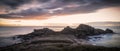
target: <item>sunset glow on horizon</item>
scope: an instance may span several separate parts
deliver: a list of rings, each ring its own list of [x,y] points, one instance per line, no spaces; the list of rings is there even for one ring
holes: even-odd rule
[[[12,20],[14,19],[0,19],[1,20],[0,23],[1,25],[5,25],[9,26],[9,25],[13,26],[17,25],[15,26],[46,26],[47,23],[63,23],[67,24],[76,23],[80,23],[95,22],[99,22],[103,21],[101,22],[108,21],[119,22],[120,20],[119,15],[120,15],[119,11],[113,9],[117,9],[115,8],[106,8],[108,9],[103,9],[98,11],[94,13],[84,14],[77,14],[67,15],[61,16],[63,15],[59,16],[50,16],[52,17],[48,19],[38,20],[40,19],[36,20],[35,19],[31,20],[33,19],[27,20],[26,20],[22,19],[24,20],[20,19],[22,20],[16,19]],[[117,14],[114,14],[115,13]]]
[[[115,4],[118,5],[115,3],[111,3],[110,1],[110,4],[113,4],[113,5],[109,6],[109,4],[107,5],[108,4],[104,5],[107,7],[103,7],[99,6],[102,5],[101,2],[106,3],[106,1],[96,1],[90,2],[90,1],[88,2],[87,0],[82,3],[81,4],[82,0],[80,3],[76,3],[77,1],[74,2],[70,1],[66,1],[66,3],[67,4],[63,5],[64,3],[61,1],[55,0],[51,0],[47,2],[40,1],[40,4],[38,1],[40,0],[31,0],[31,1],[27,3],[26,1],[25,4],[21,4],[20,6],[16,7],[16,9],[9,8],[8,6],[4,5],[1,6],[0,9],[1,7],[0,14],[0,26],[51,26],[48,24],[57,23],[55,24],[60,23],[61,23],[62,27],[64,25],[71,25],[73,23],[80,23],[97,22],[104,22],[108,21],[113,22],[120,22],[120,7],[118,6],[112,6]],[[50,4],[55,4],[56,2],[56,5],[51,5],[50,7]],[[98,5],[94,5],[95,3],[99,3]],[[9,10],[6,10],[7,9]]]

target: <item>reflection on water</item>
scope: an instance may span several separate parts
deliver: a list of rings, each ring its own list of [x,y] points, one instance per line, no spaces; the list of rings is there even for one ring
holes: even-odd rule
[[[89,38],[89,42],[93,44],[94,45],[100,46],[113,47],[120,47],[120,34],[106,34],[104,35],[99,35],[93,36],[89,36],[90,40]]]

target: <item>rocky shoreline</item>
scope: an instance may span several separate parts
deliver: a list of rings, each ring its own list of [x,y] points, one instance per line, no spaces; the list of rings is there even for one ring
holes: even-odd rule
[[[107,51],[110,49],[113,49],[111,48],[104,47],[94,46],[81,39],[87,38],[86,37],[88,36],[97,35],[111,33],[111,34],[114,33],[111,29],[101,30],[103,29],[97,29],[88,25],[82,24],[81,24],[76,28],[74,28],[74,29],[68,26],[63,29],[62,31],[58,31],[58,32],[52,30],[48,28],[38,29],[34,29],[34,31],[25,35],[18,35],[17,37],[13,37],[13,39],[19,38],[21,39],[21,43],[12,45],[7,47],[5,47],[1,49],[0,50],[3,51],[8,51],[6,50],[11,51],[50,51],[45,49],[49,48],[47,49],[54,49],[51,51],[55,50],[56,51],[56,49],[59,51],[61,50],[64,51],[64,50],[61,49],[65,49],[63,48],[68,49],[68,47],[71,48],[75,49],[79,47],[80,48],[84,49],[85,50],[85,48],[91,48],[89,49],[93,50],[97,50],[90,47],[93,47],[99,49],[103,48],[102,50],[104,50],[104,48],[107,49]],[[75,51],[81,50],[79,49]],[[86,47],[84,48],[82,47]],[[67,51],[69,50],[65,50]]]
[[[56,32],[48,28],[38,29],[34,29],[34,31],[28,34],[24,35],[18,35],[17,39],[18,38],[21,38],[23,42],[24,41],[27,41],[35,37],[44,37],[58,35],[67,35],[65,36],[70,35],[74,36],[79,39],[81,38],[85,38],[87,36],[98,35],[102,34],[106,34],[110,33],[113,34],[114,32],[110,29],[106,28],[108,29],[104,30],[92,27],[88,25],[82,24],[81,24],[76,28],[74,29],[68,26],[66,27],[61,31]]]

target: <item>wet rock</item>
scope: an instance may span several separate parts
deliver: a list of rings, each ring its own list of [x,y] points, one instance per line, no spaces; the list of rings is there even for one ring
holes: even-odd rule
[[[107,33],[114,33],[112,30],[107,28],[105,31]]]
[[[100,34],[105,34],[105,31],[101,29],[95,29],[94,32],[95,35]]]

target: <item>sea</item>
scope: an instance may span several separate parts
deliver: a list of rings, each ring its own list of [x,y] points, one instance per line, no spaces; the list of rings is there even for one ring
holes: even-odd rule
[[[22,35],[27,34],[33,32],[34,29],[39,29],[46,28],[46,27],[51,29],[55,31],[62,31],[60,30],[64,29],[65,26],[0,26],[0,47],[3,47],[11,45],[16,43],[20,43],[20,39],[12,40],[14,39],[10,37],[13,37],[17,35]],[[120,26],[94,26],[92,27],[99,28],[105,30],[107,28],[111,29],[116,33],[114,34],[103,34],[101,35],[89,36],[90,39],[87,41],[93,45],[99,46],[112,47],[120,47]],[[94,38],[96,37],[103,37],[101,38]],[[71,27],[76,28],[74,26]]]

